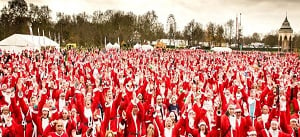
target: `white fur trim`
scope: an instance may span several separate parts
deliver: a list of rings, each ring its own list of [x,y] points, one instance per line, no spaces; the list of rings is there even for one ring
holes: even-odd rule
[[[48,107],[44,107],[43,106],[42,111],[46,110],[44,111],[49,111],[49,108]]]
[[[293,118],[289,120],[291,121],[289,122],[296,121],[297,123],[298,120],[294,118]]]
[[[240,109],[235,109],[234,112],[242,112],[242,110]]]
[[[258,134],[255,132],[257,131],[250,131],[246,133],[249,135]]]
[[[93,88],[93,92],[95,92],[99,91],[100,93],[100,89],[99,88],[95,88],[94,90]]]
[[[202,122],[199,123],[198,126],[205,125],[206,127],[206,123],[202,121]]]
[[[125,123],[124,125],[120,123],[119,124],[119,128],[123,130],[125,129]]]
[[[6,124],[7,127],[11,127],[12,126],[12,122],[10,122]]]
[[[135,100],[131,100],[131,102],[133,105],[137,105],[138,104],[133,101]]]
[[[272,124],[273,123],[278,124],[278,121],[276,121],[272,120],[271,123]]]

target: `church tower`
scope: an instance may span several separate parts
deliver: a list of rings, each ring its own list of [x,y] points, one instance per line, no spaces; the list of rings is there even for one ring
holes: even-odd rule
[[[292,51],[293,47],[292,43],[294,35],[293,34],[293,30],[290,25],[289,20],[288,22],[287,15],[283,23],[282,24],[281,28],[279,29],[278,42],[280,48],[281,46],[281,51],[285,52]]]

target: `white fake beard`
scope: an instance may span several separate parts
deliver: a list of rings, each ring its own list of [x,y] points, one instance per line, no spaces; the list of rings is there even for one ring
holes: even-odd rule
[[[160,92],[163,96],[165,92],[165,88],[160,88]]]
[[[268,121],[269,115],[270,114],[262,114],[261,116],[263,123],[266,123]]]
[[[253,104],[255,101],[256,100],[251,97],[249,97],[248,100],[248,104]]]
[[[2,113],[1,118],[5,120],[4,121],[11,116],[8,114],[7,115],[3,114]]]
[[[93,117],[92,116],[92,112],[90,108],[85,108],[84,110],[84,114],[86,117],[87,118]]]
[[[200,137],[204,137],[207,136],[203,133],[205,132],[200,131]]]
[[[123,78],[119,78],[119,82],[122,86],[124,83],[125,79]]]
[[[205,100],[203,104],[203,106],[206,105],[208,109],[209,108],[213,108],[213,105],[212,100]]]
[[[229,116],[229,121],[232,128],[234,131],[236,128],[236,117],[232,116]]]
[[[65,100],[59,99],[59,111],[61,112],[65,106],[66,105]]]
[[[135,78],[135,83],[137,83],[138,85],[139,81],[139,77],[137,75]]]
[[[279,133],[279,131],[277,130],[270,129],[269,131],[272,137],[278,137]]]
[[[189,126],[190,128],[194,128],[194,120],[195,119],[191,118],[189,120]]]
[[[4,93],[3,95],[5,100],[8,104],[11,104],[11,95],[9,94]]]

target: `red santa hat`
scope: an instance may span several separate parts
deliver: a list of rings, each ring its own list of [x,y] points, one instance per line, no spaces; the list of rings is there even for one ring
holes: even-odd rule
[[[274,123],[274,124],[278,124],[279,123],[277,118],[273,118],[271,122],[271,124]]]
[[[257,135],[256,130],[255,128],[251,126],[249,129],[248,133],[247,131],[248,136],[253,135]]]
[[[236,106],[231,99],[227,105],[227,110],[231,108],[235,109],[236,107]]]
[[[1,112],[3,112],[3,110],[9,110],[9,106],[8,105],[5,105],[1,106]]]
[[[69,112],[67,107],[65,106],[62,110],[62,112],[64,112],[68,113]]]
[[[242,112],[241,105],[239,104],[237,104],[235,108],[235,111],[233,112]]]
[[[292,121],[298,122],[298,115],[297,114],[293,114],[290,119],[290,122],[294,122]]]
[[[46,104],[45,104],[42,109],[42,111],[49,111],[50,109],[49,110],[50,106]]]
[[[204,120],[200,120],[198,126],[200,127],[202,125],[207,126],[206,122]]]

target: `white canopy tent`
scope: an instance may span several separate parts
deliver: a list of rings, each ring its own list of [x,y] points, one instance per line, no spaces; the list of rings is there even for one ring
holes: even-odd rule
[[[116,42],[113,46],[111,43],[108,43],[105,47],[106,50],[115,49],[120,49],[120,45],[117,43]]]
[[[228,47],[215,47],[211,49],[212,51],[217,52],[232,52],[232,49]]]
[[[18,53],[22,51],[23,50],[41,50],[42,47],[53,47],[57,49],[61,48],[60,47],[60,45],[56,42],[52,40],[47,37],[43,36],[28,35],[22,34],[14,34],[0,41],[0,49],[3,51],[17,52]]]
[[[114,49],[120,49],[120,45],[117,43],[116,42],[113,46]]]
[[[138,43],[134,45],[133,48],[136,49],[141,49],[143,47]]]
[[[113,47],[113,45],[109,42],[105,47],[106,50],[114,48]]]
[[[142,50],[147,51],[151,51],[155,48],[150,45],[142,45]]]

